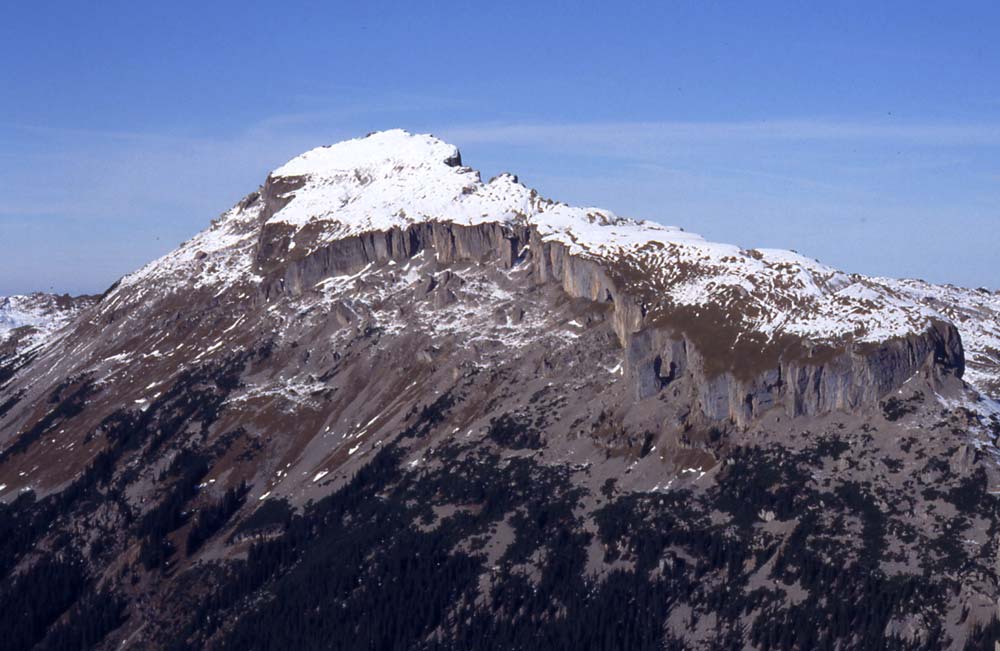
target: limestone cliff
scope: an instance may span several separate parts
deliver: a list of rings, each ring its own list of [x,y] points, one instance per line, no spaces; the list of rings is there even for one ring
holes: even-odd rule
[[[557,285],[569,296],[611,305],[613,326],[624,352],[625,372],[641,401],[677,382],[693,404],[706,421],[729,421],[744,427],[764,412],[777,407],[792,416],[818,415],[836,410],[850,411],[872,406],[918,373],[935,384],[944,377],[961,377],[965,366],[961,338],[955,326],[943,318],[930,319],[911,332],[894,333],[882,340],[855,341],[853,334],[812,339],[809,335],[784,333],[769,338],[708,306],[698,310],[675,304],[669,291],[662,294],[630,282],[623,272],[629,261],[572,250],[571,246],[544,234],[538,225],[527,220],[493,221],[463,224],[443,219],[420,221],[315,241],[325,225],[319,220],[297,229],[284,222],[271,220],[308,181],[303,177],[284,179],[269,178],[257,200],[262,204],[261,230],[254,256],[255,268],[263,277],[257,293],[264,302],[281,293],[302,294],[330,276],[349,276],[391,261],[399,263],[426,251],[442,266],[463,262],[507,268],[525,264],[535,283]]]

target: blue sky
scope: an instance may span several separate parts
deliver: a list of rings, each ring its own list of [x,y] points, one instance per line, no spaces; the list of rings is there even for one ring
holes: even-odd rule
[[[230,3],[40,2],[6,4],[0,35],[0,294],[38,290],[94,292],[189,237],[263,181],[268,171],[305,149],[392,126],[433,133],[461,147],[465,161],[488,175],[511,170],[546,196],[655,220],[744,246],[791,248],[846,270],[1000,289],[1000,7],[994,3],[833,2],[479,3]]]

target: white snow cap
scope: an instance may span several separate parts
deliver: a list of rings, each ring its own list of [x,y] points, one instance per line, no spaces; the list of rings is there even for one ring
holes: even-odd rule
[[[369,168],[383,162],[411,166],[426,165],[430,166],[458,164],[459,149],[430,135],[413,135],[399,128],[370,134],[363,138],[352,139],[328,146],[315,148],[300,155],[272,172],[272,176],[281,177],[304,176],[320,176],[348,172],[358,169]]]
[[[573,207],[544,199],[510,174],[502,174],[485,184],[476,170],[461,166],[459,149],[431,135],[415,135],[397,128],[311,150],[271,172],[274,178],[303,178],[306,185],[290,193],[292,200],[269,220],[273,223],[279,222],[301,227],[310,222],[327,222],[327,240],[364,232],[401,227],[424,221],[447,221],[460,224],[519,222],[534,225],[543,236],[551,236],[565,242],[574,253],[599,253],[602,248],[639,247],[651,241],[707,243],[699,236],[659,224],[622,218],[603,208]],[[730,254],[738,251],[737,247],[726,247]]]

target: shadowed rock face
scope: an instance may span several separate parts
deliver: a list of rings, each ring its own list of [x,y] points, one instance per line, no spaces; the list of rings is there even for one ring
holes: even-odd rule
[[[287,236],[277,235],[278,228],[264,229],[271,234],[263,238],[256,259],[258,267],[266,276],[259,290],[263,298],[286,292],[300,294],[327,277],[356,274],[369,266],[390,261],[402,262],[426,250],[433,254],[442,265],[467,261],[496,264],[509,269],[514,263],[519,245],[527,241],[527,228],[517,233],[498,224],[486,224],[468,227],[445,223],[430,222],[404,229],[395,228],[386,232],[372,232],[335,241],[305,255],[290,255]],[[284,250],[273,242],[275,236],[285,238]]]
[[[842,349],[825,349],[813,359],[796,344],[782,353],[790,359],[780,358],[777,364],[748,379],[745,375],[727,371],[707,373],[705,358],[684,334],[652,328],[633,335],[627,345],[628,368],[635,379],[638,399],[647,399],[674,382],[687,380],[685,389],[693,403],[709,421],[731,421],[742,427],[772,408],[781,408],[788,416],[814,416],[834,411],[852,412],[874,405],[918,374],[935,386],[948,377],[961,377],[963,364],[961,341],[953,325],[943,322],[928,332],[874,346],[845,345]],[[732,365],[747,364],[759,368],[761,359],[732,359]]]

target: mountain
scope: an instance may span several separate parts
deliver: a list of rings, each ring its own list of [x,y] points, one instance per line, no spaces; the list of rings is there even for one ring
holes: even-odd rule
[[[262,185],[181,247],[124,278],[47,337],[0,360],[0,624],[9,649],[356,649],[892,649],[991,648],[998,634],[1000,437],[1000,294],[844,273],[795,253],[712,243],[686,231],[545,199],[507,173],[484,183],[453,146],[431,137],[390,130],[307,152],[272,172]]]

